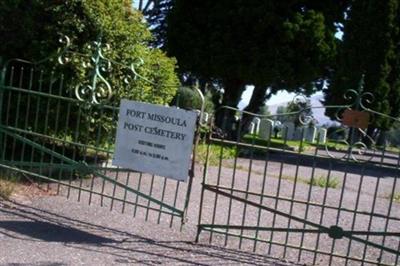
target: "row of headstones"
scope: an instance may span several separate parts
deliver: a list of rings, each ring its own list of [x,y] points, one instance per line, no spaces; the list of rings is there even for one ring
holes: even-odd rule
[[[301,140],[302,136],[303,139],[309,142],[316,143],[317,141],[316,137],[319,137],[319,144],[326,144],[327,133],[327,129],[323,128],[309,127],[304,129],[305,131],[304,133],[302,132],[303,128],[296,128],[293,122],[286,122],[281,125],[281,134],[282,138],[289,140]],[[276,122],[270,119],[266,119],[254,118],[250,125],[250,133],[258,135],[260,138],[264,139],[269,140],[273,131]],[[209,114],[204,111],[202,119],[202,123],[207,123],[209,118]],[[196,110],[199,114],[200,114],[200,110]]]
[[[281,134],[282,138],[289,140],[300,140],[302,139],[312,143],[316,143],[325,144],[327,136],[327,128],[317,128],[313,126],[305,128],[296,128],[294,123],[290,122],[286,122],[281,125]],[[261,139],[269,140],[273,131],[275,124],[274,120],[266,119],[254,118],[250,125],[249,131],[252,134],[258,135]],[[319,138],[317,141],[317,137]],[[302,131],[305,130],[305,132]]]

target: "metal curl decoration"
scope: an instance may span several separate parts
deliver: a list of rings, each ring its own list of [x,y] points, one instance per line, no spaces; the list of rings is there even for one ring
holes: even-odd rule
[[[65,35],[63,35],[59,38],[58,42],[64,46],[64,48],[60,49],[60,51],[58,53],[59,55],[57,59],[59,64],[62,65],[64,65],[70,62],[71,62],[71,58],[66,56],[69,54],[69,50],[71,45],[71,41],[69,37]]]
[[[313,115],[310,115],[306,114],[306,110],[309,108],[302,110],[298,118],[299,122],[304,126],[308,126],[309,125],[314,121],[315,121],[315,119]]]
[[[365,106],[367,105],[365,104],[369,105],[373,103],[375,99],[375,97],[372,93],[368,92],[365,92],[361,94],[360,99],[359,106],[360,104],[361,109],[365,110],[369,110],[369,108]]]
[[[101,33],[97,40],[86,46],[88,52],[86,53],[79,52],[71,49],[72,43],[70,38],[64,35],[59,38],[59,42],[65,47],[59,49],[58,56],[58,62],[61,66],[71,62],[81,65],[86,72],[87,79],[88,81],[75,87],[75,95],[78,100],[83,101],[89,104],[98,104],[102,101],[107,101],[111,99],[113,94],[112,87],[105,77],[112,71],[114,66],[116,66],[122,69],[122,76],[120,75],[121,82],[128,85],[138,78],[151,85],[158,86],[157,81],[153,81],[139,74],[138,69],[144,64],[144,60],[142,58],[138,58],[135,62],[129,65],[119,62],[117,62],[105,56],[105,53],[111,49],[111,45],[102,43]],[[176,83],[169,85],[162,85],[165,87],[176,87]]]
[[[298,95],[295,95],[292,101],[292,103],[297,104],[305,104],[307,103],[307,99],[305,95],[300,94],[296,94]]]
[[[313,115],[306,111],[313,109],[311,108],[313,107],[307,107],[307,98],[305,95],[299,94],[297,95],[295,95],[292,101],[292,103],[299,106],[300,105],[302,104],[306,107],[302,107],[299,111],[295,112],[295,114],[298,114],[298,120],[301,125],[306,126],[310,125],[315,119]]]
[[[134,63],[131,63],[129,68],[131,72],[133,75],[133,80],[136,80],[138,76],[139,78],[140,76],[140,75],[137,71],[137,69],[141,67],[143,64],[144,66],[144,60],[142,58],[138,58],[138,61]]]
[[[69,37],[64,35],[65,36],[60,37],[59,42],[65,46],[59,54],[58,59],[59,64],[64,65],[72,61],[72,57],[79,58],[74,61],[78,63],[81,61],[81,66],[87,71],[87,75],[89,78],[87,83],[79,84],[75,87],[75,95],[78,100],[93,104],[99,104],[103,101],[110,100],[113,94],[111,85],[106,79],[104,75],[112,70],[112,62],[104,56],[104,52],[110,50],[110,45],[107,44],[103,45],[100,37],[91,44],[90,44],[85,47],[91,52],[88,54],[84,54],[70,50],[71,45],[71,41]]]
[[[357,130],[360,134],[359,136],[363,138],[367,138],[371,144],[369,148],[363,141],[359,140],[352,142],[347,141],[348,136],[344,135],[345,139],[340,139],[336,141],[337,144],[345,146],[347,148],[346,152],[340,151],[333,153],[327,143],[325,145],[325,150],[329,157],[336,159],[342,160],[344,159],[348,160],[352,160],[356,162],[370,162],[374,157],[376,153],[375,141],[363,130],[358,128],[353,128],[353,130]],[[329,135],[330,136],[334,135],[341,131],[345,131],[350,128],[341,128],[336,130]],[[332,139],[332,136],[327,138]],[[333,148],[337,147],[335,145]]]
[[[359,96],[359,92],[355,90],[351,89],[349,89],[344,93],[343,98],[351,103],[351,105],[356,103],[356,101]]]
[[[112,89],[110,85],[101,75],[102,74],[98,74],[95,82],[94,85],[85,84],[81,85],[77,85],[75,88],[75,95],[77,99],[81,101],[85,101],[94,104],[99,104],[103,101],[105,100],[109,100],[112,96]]]

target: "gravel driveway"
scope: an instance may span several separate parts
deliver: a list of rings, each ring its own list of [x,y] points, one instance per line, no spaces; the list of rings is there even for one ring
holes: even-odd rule
[[[145,208],[129,208],[123,204],[97,195],[61,188],[59,196],[46,195],[32,198],[19,197],[16,202],[0,202],[0,265],[102,265],[125,264],[150,265],[158,264],[171,265],[296,265],[289,262],[265,256],[268,247],[259,243],[253,254],[254,242],[230,237],[225,247],[225,237],[214,234],[213,241],[209,245],[210,235],[206,232],[202,232],[199,245],[193,242],[197,231],[201,185],[202,167],[198,165],[190,203],[187,222],[180,232],[179,217],[174,218],[170,229],[171,216],[154,211],[147,212]],[[294,204],[289,201],[279,201],[269,198],[262,199],[263,205],[280,210],[328,227],[336,223],[346,229],[382,231],[385,227],[387,231],[400,231],[400,204],[394,202],[390,208],[392,220],[361,214],[371,212],[386,216],[390,202],[386,196],[392,191],[394,180],[392,176],[365,168],[362,172],[344,167],[349,171],[344,185],[343,165],[327,170],[323,163],[314,165],[291,163],[288,157],[285,162],[270,158],[263,192],[288,198],[350,209],[357,208],[361,213],[341,211],[338,217],[338,210],[303,204]],[[303,228],[304,224],[274,215],[270,212],[243,205],[220,196],[217,201],[214,193],[205,193],[202,223],[227,223],[227,214],[230,213],[230,224],[261,225],[267,227],[274,223],[276,227]],[[182,184],[177,194],[167,193],[176,189],[176,183],[143,175],[142,181],[142,191],[171,204],[176,201],[177,209],[182,209],[187,185]],[[253,160],[249,176],[250,160],[242,158],[237,161],[238,165],[234,187],[261,193],[265,160]],[[83,187],[118,198],[124,198],[125,191],[99,178],[82,180]],[[213,165],[208,171],[208,183],[215,185],[220,174],[220,185],[232,186],[233,160],[225,160],[223,170]],[[325,189],[308,185],[312,166],[315,166],[314,176],[326,175],[329,170],[341,182],[338,189]],[[380,253],[353,241],[350,255],[366,253],[366,257],[374,261]],[[302,263],[323,265],[329,263],[329,257],[314,257],[312,252],[303,251],[300,259]],[[297,261],[299,252],[285,251],[282,247],[272,246],[269,253],[276,258],[286,257],[291,261]],[[132,187],[137,187],[138,179],[136,175],[129,176],[119,173],[115,179]],[[325,234],[320,234],[318,248],[329,253],[332,248],[332,240]],[[288,233],[260,233],[259,236],[276,241],[285,241]],[[346,255],[349,240],[339,240],[333,251]],[[303,236],[303,247],[315,247],[317,234]],[[399,237],[386,237],[384,245],[394,249],[399,247]],[[291,233],[286,244],[299,245],[301,236]],[[144,200],[138,200],[141,204],[158,210],[159,206]],[[395,262],[395,256],[384,253],[386,263]],[[381,243],[383,237],[369,237],[372,242]],[[302,181],[295,184],[291,178],[296,174]],[[129,193],[125,200],[134,201],[135,195]],[[260,201],[260,197],[248,196],[249,201]],[[332,261],[332,265],[343,265],[343,260]],[[282,167],[285,179],[278,179]],[[159,185],[166,181],[165,192]],[[63,197],[69,193],[70,201]],[[227,209],[231,203],[231,212]],[[217,215],[213,218],[214,209]],[[260,217],[262,222],[257,224]],[[154,189],[150,191],[151,184]]]
[[[195,245],[194,240],[197,229],[193,221],[184,226],[181,231],[179,226],[169,227],[169,222],[165,222],[163,217],[159,225],[152,221],[145,221],[139,212],[137,218],[132,218],[132,212],[121,213],[117,206],[110,212],[110,201],[103,201],[103,207],[99,207],[100,197],[93,197],[91,206],[87,205],[88,193],[82,193],[81,202],[77,202],[73,194],[69,200],[63,196],[49,195],[32,196],[21,194],[14,196],[12,201],[0,200],[0,265],[37,265],[46,266],[69,265],[216,265],[297,265],[286,261],[274,259],[263,255],[201,243]],[[94,189],[101,189],[102,180],[96,180]],[[60,194],[66,194],[65,190]]]

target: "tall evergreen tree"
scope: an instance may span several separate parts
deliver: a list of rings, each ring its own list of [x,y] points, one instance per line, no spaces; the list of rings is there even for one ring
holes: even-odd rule
[[[352,5],[348,14],[348,18],[345,23],[342,47],[335,75],[329,87],[325,91],[325,105],[334,105],[347,103],[343,98],[344,93],[349,89],[357,90],[358,85],[362,76],[365,75],[364,86],[364,92],[370,92],[375,96],[375,100],[373,104],[370,108],[376,111],[393,116],[400,116],[400,110],[400,0],[389,0],[385,1],[375,0],[355,0]],[[370,135],[377,131],[374,129],[388,130],[391,126],[391,121],[381,116],[375,116],[372,120],[368,130]],[[327,109],[326,114],[334,119],[337,110]]]

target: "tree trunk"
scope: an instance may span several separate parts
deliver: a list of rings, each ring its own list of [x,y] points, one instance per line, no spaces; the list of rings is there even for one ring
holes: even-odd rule
[[[377,140],[376,139],[376,127],[372,125],[369,125],[366,131],[367,135],[368,136],[363,137],[362,141],[369,149],[373,145],[373,141]]]
[[[387,131],[386,131],[382,129],[381,129],[377,138],[376,145],[382,147],[386,147],[387,137]]]
[[[262,86],[256,85],[253,92],[249,103],[244,110],[248,112],[255,113],[257,114],[260,110],[260,109],[264,104],[266,99],[268,99],[271,95],[266,94],[268,86]],[[241,125],[242,129],[242,134],[246,132],[245,131],[249,126],[254,116],[246,114],[243,114]]]
[[[238,104],[241,99],[241,96],[245,88],[245,83],[241,80],[233,79],[223,80],[224,92],[222,101],[221,106],[227,106],[231,107],[236,108]],[[235,116],[235,111],[229,110],[223,108],[216,111],[216,119],[215,123],[217,127],[221,128],[223,131],[227,133],[229,138],[233,139],[236,131],[235,124],[236,123]]]

